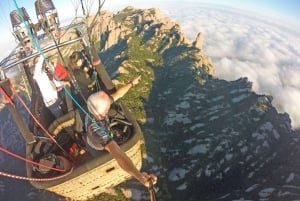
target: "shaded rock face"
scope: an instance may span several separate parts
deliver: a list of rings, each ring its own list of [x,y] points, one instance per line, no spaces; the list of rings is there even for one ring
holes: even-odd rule
[[[151,46],[153,52],[159,52],[164,62],[160,68],[153,67],[154,76],[153,83],[144,84],[151,87],[149,97],[145,104],[147,115],[147,120],[143,127],[149,159],[144,163],[147,170],[154,172],[160,177],[159,184],[160,190],[156,195],[162,200],[208,200],[294,200],[300,198],[298,165],[299,151],[299,136],[291,127],[291,122],[287,113],[279,114],[272,105],[272,97],[264,95],[259,95],[252,91],[252,84],[246,77],[231,82],[217,79],[210,58],[203,54],[201,44],[204,36],[200,34],[193,44],[187,42],[181,33],[180,26],[175,23],[171,26],[162,26],[172,22],[160,21],[156,18],[149,21],[140,21],[145,26],[136,25],[132,30],[139,30],[138,34],[143,35],[143,41],[140,45],[141,49]],[[139,9],[137,13],[131,12],[132,17],[141,15]]]
[[[20,133],[19,129],[16,126],[13,119],[11,114],[9,113],[9,109],[5,106],[0,112],[1,125],[0,132],[1,133],[0,138],[0,146],[5,148],[9,150],[12,150],[17,153],[23,153],[25,146],[22,142],[24,139]],[[5,165],[2,163],[5,163],[5,159],[4,155],[1,151],[0,154],[0,165]],[[21,110],[21,114],[25,116],[25,118],[24,119],[28,118],[28,114],[26,114],[25,110]],[[16,105],[20,106],[20,103]]]
[[[143,170],[155,173],[159,178],[157,196],[158,200],[171,201],[205,201],[256,200],[283,201],[300,199],[299,145],[299,133],[291,129],[291,122],[288,114],[279,114],[272,105],[272,97],[264,95],[259,95],[252,91],[252,84],[246,77],[230,82],[218,79],[209,57],[204,54],[201,45],[204,36],[199,36],[195,43],[190,43],[185,37],[181,30],[179,25],[166,18],[161,18],[159,12],[155,9],[141,10],[130,7],[114,15],[108,12],[104,12],[104,22],[93,30],[104,30],[100,37],[101,50],[100,55],[109,74],[117,80],[123,75],[130,77],[138,73],[142,75],[142,79],[139,85],[134,88],[140,94],[147,92],[147,99],[143,99],[142,95],[135,99],[135,103],[143,102],[146,113],[145,123],[141,125],[145,139],[147,159],[143,163]],[[18,135],[9,117],[1,128],[1,144],[10,144],[17,147],[22,141],[21,137],[3,137],[5,131],[10,128],[13,136]],[[131,189],[132,200],[149,200],[148,193],[139,183],[129,182],[122,187]],[[22,197],[27,196],[28,200],[45,200],[46,192],[33,190],[27,185],[21,197],[10,200],[18,200]],[[147,51],[152,53],[139,60],[130,56],[133,47],[140,52]],[[9,182],[0,180],[0,195],[3,196],[10,192]],[[137,47],[132,44],[137,39],[133,36],[139,37],[140,41]],[[159,55],[160,62],[156,63],[156,59],[153,55]],[[6,119],[7,111],[0,119]],[[58,199],[52,194],[52,200]],[[24,187],[24,183],[17,183]],[[14,197],[13,192],[8,195]]]
[[[242,198],[246,200],[292,200],[298,198],[300,192],[297,187],[299,183],[299,175],[298,164],[292,164],[299,156],[299,139],[295,132],[291,129],[290,120],[287,114],[279,114],[271,104],[269,97],[257,95],[251,91],[251,85],[245,78],[231,82],[219,80],[211,80],[202,86],[192,83],[183,90],[175,90],[170,86],[164,90],[160,87],[159,91],[153,92],[153,108],[156,104],[154,118],[155,127],[158,131],[160,142],[158,146],[160,150],[159,159],[162,165],[160,174],[167,177],[162,179],[168,184],[168,191],[172,196],[166,200],[236,200]],[[161,82],[173,82],[169,79]],[[156,97],[160,97],[158,101]]]
[[[60,199],[58,196],[43,190],[36,189],[31,186],[28,181],[20,180],[2,176],[4,177],[0,177],[0,200],[18,201],[21,200],[47,200],[52,201]],[[9,111],[8,107],[4,107],[4,108],[0,110],[0,118],[1,122],[0,131],[0,147],[20,156],[25,157],[25,146],[24,139],[15,123],[11,114]],[[22,161],[3,152],[0,152],[0,171],[6,173],[22,176],[26,176],[26,165],[24,161]],[[26,123],[28,121],[29,115],[25,110],[18,100],[15,100],[16,105],[19,109],[20,113],[23,117]],[[26,97],[22,99],[26,102]]]

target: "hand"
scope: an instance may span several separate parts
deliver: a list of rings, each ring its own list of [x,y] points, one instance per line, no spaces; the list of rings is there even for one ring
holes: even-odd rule
[[[35,64],[36,66],[36,62],[37,63],[40,56],[39,55],[35,57],[34,57],[32,62],[34,66]]]
[[[71,87],[71,83],[68,81],[63,81],[64,86],[71,88],[69,87]]]
[[[30,64],[28,60],[25,60],[23,63],[24,67],[30,67]]]
[[[134,78],[131,82],[133,86],[139,83],[140,78],[141,80],[141,75],[137,76],[139,77]]]
[[[157,177],[155,175],[146,173],[147,172],[143,172],[140,180],[139,180],[144,186],[149,187],[150,185],[150,181],[152,181],[153,185],[157,183]]]

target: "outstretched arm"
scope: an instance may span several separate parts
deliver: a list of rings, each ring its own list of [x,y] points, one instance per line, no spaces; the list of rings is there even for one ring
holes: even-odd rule
[[[132,81],[118,89],[115,93],[111,94],[112,98],[113,96],[114,101],[116,101],[122,97],[128,92],[130,88],[139,83],[139,81],[141,77],[141,75],[139,75],[139,76],[133,79]]]
[[[35,58],[35,65],[34,74],[36,75],[37,74],[41,74],[42,73],[42,69],[44,60],[43,56],[39,56],[38,58]]]
[[[149,187],[151,181],[156,184],[157,178],[155,175],[146,173],[144,172],[142,173],[136,168],[131,160],[124,152],[115,141],[110,141],[105,147],[105,148],[117,161],[120,167],[143,184],[144,186]]]

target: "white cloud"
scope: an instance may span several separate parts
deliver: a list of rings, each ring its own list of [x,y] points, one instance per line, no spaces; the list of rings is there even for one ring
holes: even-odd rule
[[[212,57],[214,67],[215,67],[220,78],[228,80],[234,80],[243,77],[248,77],[253,84],[253,88],[256,93],[271,95],[274,97],[273,104],[280,112],[286,112],[290,114],[293,128],[300,128],[300,106],[299,102],[300,98],[300,38],[282,26],[271,24],[264,19],[260,20],[258,16],[252,18],[241,13],[234,12],[228,10],[205,7],[193,4],[195,5],[175,6],[161,7],[165,14],[178,21],[189,39],[194,40],[199,32],[204,33],[204,53],[208,56]]]
[[[299,102],[300,98],[300,38],[297,31],[290,32],[286,29],[287,25],[277,20],[264,18],[262,21],[258,16],[251,13],[240,12],[238,13],[224,7],[216,7],[212,8],[210,5],[199,3],[168,3],[160,1],[142,2],[130,1],[124,1],[122,4],[112,1],[111,4],[106,3],[104,9],[116,11],[125,7],[130,2],[136,7],[141,8],[157,7],[161,9],[163,16],[169,16],[173,19],[178,21],[186,35],[190,40],[194,40],[199,32],[204,33],[204,51],[206,55],[212,57],[213,63],[217,71],[220,78],[228,80],[234,80],[240,77],[248,77],[253,84],[253,89],[258,93],[272,95],[274,98],[273,103],[280,112],[286,112],[290,114],[292,121],[292,126],[300,129],[300,106]],[[66,17],[59,12],[62,19]],[[268,22],[273,22],[277,24],[272,25]]]

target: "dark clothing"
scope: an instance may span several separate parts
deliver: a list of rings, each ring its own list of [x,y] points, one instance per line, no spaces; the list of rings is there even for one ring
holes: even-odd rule
[[[74,77],[79,88],[78,90],[75,85],[74,89],[75,87],[74,92],[75,97],[81,105],[85,105],[85,101],[92,93],[96,92],[96,83],[95,79],[87,74],[87,73],[80,69],[76,70],[74,70],[73,73]],[[81,93],[84,97],[84,100],[83,98],[81,95]]]
[[[57,98],[57,99],[54,103],[47,107],[51,112],[55,118],[57,118],[63,115],[64,113],[63,114],[63,110],[62,106],[63,102],[60,98]]]
[[[108,117],[101,121],[90,121],[86,115],[85,123],[87,134],[87,144],[90,149],[91,154],[94,155],[99,151],[104,150],[105,146],[112,140],[113,140],[110,134],[109,122]]]
[[[62,89],[58,90],[58,96],[61,101],[60,104],[60,106],[64,114],[66,114],[68,112],[68,108],[66,102],[66,96],[65,91],[62,87]]]

